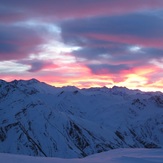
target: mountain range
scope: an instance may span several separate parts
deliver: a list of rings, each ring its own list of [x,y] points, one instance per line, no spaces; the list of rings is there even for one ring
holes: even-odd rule
[[[131,90],[125,87],[119,87],[115,86],[112,88],[103,87],[97,88],[80,89],[72,86],[58,88],[39,81],[35,79],[29,80],[16,80],[9,82],[0,79],[0,153],[6,153],[21,154],[33,156],[58,157],[65,158],[81,158],[92,154],[119,148],[163,148],[163,92],[143,92],[139,90]]]

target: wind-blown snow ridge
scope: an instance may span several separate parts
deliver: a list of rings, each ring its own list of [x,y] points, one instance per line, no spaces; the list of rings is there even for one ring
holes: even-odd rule
[[[117,87],[109,88],[105,87],[99,88],[79,89],[75,87],[67,87],[57,88],[46,84],[35,79],[32,79],[27,81],[21,80],[17,80],[10,82],[0,80],[0,152],[9,153],[30,155],[33,156],[41,156],[69,158],[75,158],[84,157],[92,154],[119,148],[163,148],[163,93],[159,92],[142,92],[138,90],[132,90],[122,87]]]

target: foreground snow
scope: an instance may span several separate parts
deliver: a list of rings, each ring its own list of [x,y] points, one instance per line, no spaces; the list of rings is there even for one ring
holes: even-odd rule
[[[112,150],[108,152],[104,152],[99,154],[97,154],[81,159],[67,159],[55,158],[37,157],[33,157],[20,155],[4,154],[0,153],[0,162],[3,163],[47,163],[91,163],[135,163],[162,163],[163,161],[163,150],[161,149],[118,149],[116,150]]]

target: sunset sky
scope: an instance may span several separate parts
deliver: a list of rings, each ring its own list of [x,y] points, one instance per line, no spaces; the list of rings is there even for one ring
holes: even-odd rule
[[[73,85],[80,88],[87,87],[100,87],[104,86],[111,87],[115,85],[120,86],[125,86],[132,89],[140,89],[146,91],[163,91],[163,0],[0,0],[0,78],[7,81],[11,81],[15,79],[28,79],[35,78],[39,80],[55,86],[60,86]]]

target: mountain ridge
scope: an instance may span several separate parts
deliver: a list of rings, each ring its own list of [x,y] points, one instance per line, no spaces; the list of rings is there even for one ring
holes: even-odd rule
[[[84,157],[88,155],[118,148],[163,148],[163,142],[162,137],[163,135],[163,94],[160,92],[144,92],[137,90],[130,90],[124,87],[117,87],[109,88],[105,87],[99,88],[79,89],[75,87],[64,87],[58,88],[39,81],[35,79],[27,80],[17,80],[10,82],[0,81],[0,136],[0,152],[38,156],[58,157],[69,158]]]
[[[2,81],[2,83],[17,83],[22,82],[30,84],[31,82],[31,84],[36,83],[34,84],[38,83],[42,83],[50,86],[56,88],[61,88],[65,89],[63,88],[68,89],[66,88],[71,89],[85,90],[94,89],[105,89],[120,90],[124,90],[135,91],[147,93],[163,93],[160,89],[160,91],[143,91],[139,89],[131,89],[127,87],[123,86],[119,86],[115,85],[111,87],[104,86],[98,87],[93,87],[83,88],[79,88],[73,85],[68,85],[60,87],[57,87],[46,83],[38,80],[39,79],[33,78],[27,80],[19,79],[21,80],[16,80],[16,79],[11,81],[7,81],[0,79],[0,85]]]

